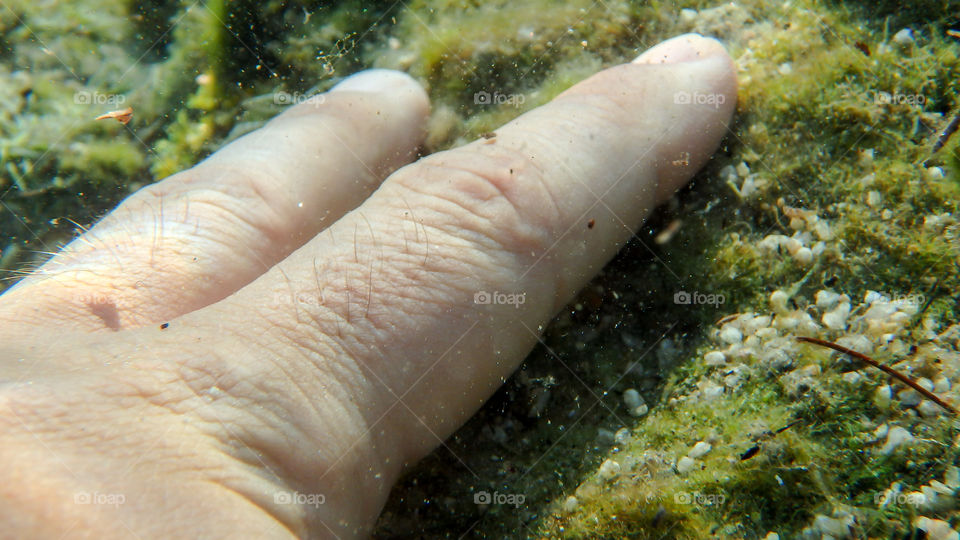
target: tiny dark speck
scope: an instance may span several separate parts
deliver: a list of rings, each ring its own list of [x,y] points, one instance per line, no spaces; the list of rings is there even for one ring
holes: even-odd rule
[[[587,224],[588,229],[593,229],[595,225],[595,219],[590,219]]]
[[[759,451],[759,446],[754,446],[743,453],[740,457],[741,460],[745,460],[750,458],[757,454]]]
[[[163,330],[167,329],[169,327],[169,323],[167,322],[160,324],[160,329]]]

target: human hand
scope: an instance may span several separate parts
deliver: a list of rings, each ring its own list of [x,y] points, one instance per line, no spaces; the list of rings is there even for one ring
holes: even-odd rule
[[[611,258],[653,208],[686,182],[718,146],[737,99],[732,61],[717,41],[686,34],[649,50],[633,62],[602,71],[497,130],[495,135],[397,169],[412,159],[424,133],[429,100],[417,83],[402,73],[374,70],[349,78],[319,99],[292,107],[261,129],[230,144],[194,168],[143,189],[0,298],[0,456],[6,465],[0,480],[0,518],[14,537],[206,537],[359,536],[368,534],[400,471],[429,452],[474,413],[524,358],[551,317]],[[714,96],[708,102],[679,96]]]

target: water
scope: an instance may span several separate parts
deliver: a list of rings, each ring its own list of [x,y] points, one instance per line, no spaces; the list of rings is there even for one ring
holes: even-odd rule
[[[899,537],[923,529],[929,538],[949,538],[957,476],[954,414],[909,385],[845,355],[795,338],[805,336],[840,344],[894,369],[949,405],[957,402],[957,199],[960,24],[956,2],[792,3],[483,2],[197,3],[17,2],[0,12],[0,265],[8,286],[33,274],[0,301],[8,352],[61,340],[68,351],[137,351],[88,376],[122,389],[128,371],[106,367],[143,364],[147,353],[214,378],[194,380],[208,421],[231,454],[290,483],[257,487],[249,497],[280,516],[294,504],[319,516],[312,533],[345,535],[371,525],[374,537],[820,538]],[[629,191],[615,180],[643,183],[651,142],[733,105],[725,93],[663,79],[641,91],[672,96],[638,117],[652,137],[610,136],[631,112],[621,108],[599,127],[571,111],[541,134],[517,137],[503,125],[600,70],[627,61],[660,41],[690,31],[719,39],[737,65],[736,115],[721,126],[722,144],[697,164],[697,130],[656,156],[661,180],[703,164],[693,181],[639,222],[653,189]],[[417,99],[398,78],[394,101],[374,106],[383,123],[359,132],[362,104],[343,120],[292,132],[288,146],[258,139],[267,120],[299,104],[331,110],[346,102],[327,91],[350,75],[370,67],[403,70],[427,90],[431,119],[417,119]],[[472,184],[463,154],[447,154],[445,174],[412,190],[380,190],[369,210],[348,214],[386,173],[407,161],[469,144],[481,155],[499,154],[493,186]],[[42,264],[134,192],[190,167],[236,140],[241,168],[215,158],[182,189],[151,200],[71,244],[72,259]],[[78,505],[108,499],[121,512],[143,512],[143,506],[125,505],[150,489],[107,479],[103,489],[87,485]],[[413,197],[450,185],[487,198],[466,216]],[[500,192],[515,196],[542,172],[555,191],[515,210],[495,205]],[[9,352],[7,380],[47,389],[45,375]],[[528,223],[566,211],[561,227],[527,230]],[[134,480],[147,462],[116,460]],[[264,213],[253,201],[263,195],[280,211]],[[96,343],[71,335],[69,328],[104,336]],[[398,479],[400,462],[427,453]],[[338,355],[370,356],[359,364],[340,364]],[[85,363],[53,356],[75,374]],[[549,322],[550,310],[586,283]],[[375,151],[382,138],[392,139],[396,151]],[[343,396],[361,402],[356,409],[338,407]],[[355,383],[340,395],[337,376]],[[310,173],[331,162],[321,179]]]

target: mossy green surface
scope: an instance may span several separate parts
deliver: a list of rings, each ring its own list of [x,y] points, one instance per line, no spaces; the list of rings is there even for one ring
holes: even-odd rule
[[[435,110],[425,152],[468,141],[541,103],[599,68],[627,60],[661,39],[692,30],[722,39],[737,62],[741,84],[735,124],[716,157],[675,200],[651,217],[636,238],[552,324],[522,367],[468,424],[402,480],[388,505],[376,534],[381,537],[762,538],[772,530],[789,539],[837,508],[857,517],[856,535],[883,538],[910,533],[916,510],[904,505],[879,508],[874,499],[895,481],[914,491],[957,464],[956,428],[948,415],[920,418],[910,408],[880,408],[872,397],[885,378],[866,369],[861,383],[848,384],[837,358],[808,345],[792,351],[792,369],[818,365],[817,384],[799,392],[754,355],[739,360],[746,368],[743,384],[713,400],[681,399],[721,376],[701,358],[718,344],[715,322],[730,314],[767,311],[772,291],[791,291],[791,309],[808,310],[820,288],[846,293],[857,303],[867,290],[924,298],[923,311],[896,338],[917,354],[879,348],[882,361],[913,363],[918,377],[941,369],[926,351],[932,335],[957,322],[960,279],[958,200],[960,193],[960,133],[935,155],[931,146],[959,108],[960,40],[946,32],[960,30],[956,2],[879,3],[855,2],[580,2],[430,1],[394,2],[213,2],[188,9],[190,2],[162,1],[151,7],[86,0],[73,2],[7,2],[0,24],[0,183],[3,270],[19,269],[35,250],[50,250],[69,236],[63,216],[86,225],[132,190],[189,165],[283,109],[276,93],[310,93],[364,67],[403,68],[428,88]],[[799,265],[789,254],[760,246],[767,234],[794,235],[798,208],[830,225],[815,265]],[[124,98],[136,111],[131,125],[91,121],[108,108],[75,103],[80,92]],[[870,435],[879,424],[906,425],[924,444],[883,456]],[[702,439],[714,446],[689,475],[676,474],[676,460]],[[627,414],[620,396],[627,387],[639,389],[651,411],[638,419]],[[673,298],[680,290],[722,295],[722,305],[679,305]],[[482,492],[524,496],[520,505],[475,504]],[[513,105],[490,106],[477,98],[482,92],[524,97]],[[607,458],[630,471],[608,482],[596,473]],[[905,26],[914,30],[912,43],[897,44],[892,37]],[[949,510],[929,514],[957,525],[958,517]],[[748,175],[759,186],[750,194],[739,191]],[[625,427],[630,439],[617,444],[611,435]],[[743,169],[732,180],[727,166]]]

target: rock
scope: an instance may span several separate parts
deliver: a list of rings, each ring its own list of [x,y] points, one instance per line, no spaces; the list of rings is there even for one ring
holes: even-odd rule
[[[873,401],[879,408],[884,409],[889,408],[892,402],[893,392],[891,385],[884,385],[877,388],[875,392]]]
[[[888,430],[886,442],[880,451],[885,455],[890,455],[901,445],[915,439],[909,431],[902,427],[898,426],[894,426]]]
[[[691,471],[695,469],[697,463],[695,459],[685,456],[678,460],[676,467],[678,472],[681,474],[686,474]]]
[[[704,360],[707,366],[717,366],[725,364],[726,358],[723,352],[719,351],[711,351],[704,355]]]
[[[619,463],[611,459],[606,459],[601,465],[599,469],[599,476],[606,481],[611,481],[620,475],[621,468]]]
[[[903,28],[896,33],[893,37],[892,40],[895,44],[900,45],[909,45],[913,43],[914,39],[912,29],[908,28]]]
[[[719,336],[721,340],[729,344],[733,344],[738,343],[742,341],[742,332],[737,328],[729,324],[728,324],[721,330]]]
[[[712,449],[712,445],[704,441],[698,441],[688,453],[687,456],[694,459],[697,459],[707,454]]]
[[[839,539],[848,538],[850,534],[850,528],[854,522],[853,516],[848,514],[843,516],[833,518],[819,513],[814,519],[813,528],[822,534],[831,536]]]
[[[960,540],[960,533],[951,528],[947,522],[922,516],[914,519],[913,526],[925,532],[927,540]]]
[[[636,389],[631,388],[624,391],[622,397],[625,405],[628,411],[632,411],[641,405],[646,404],[642,397]]]

